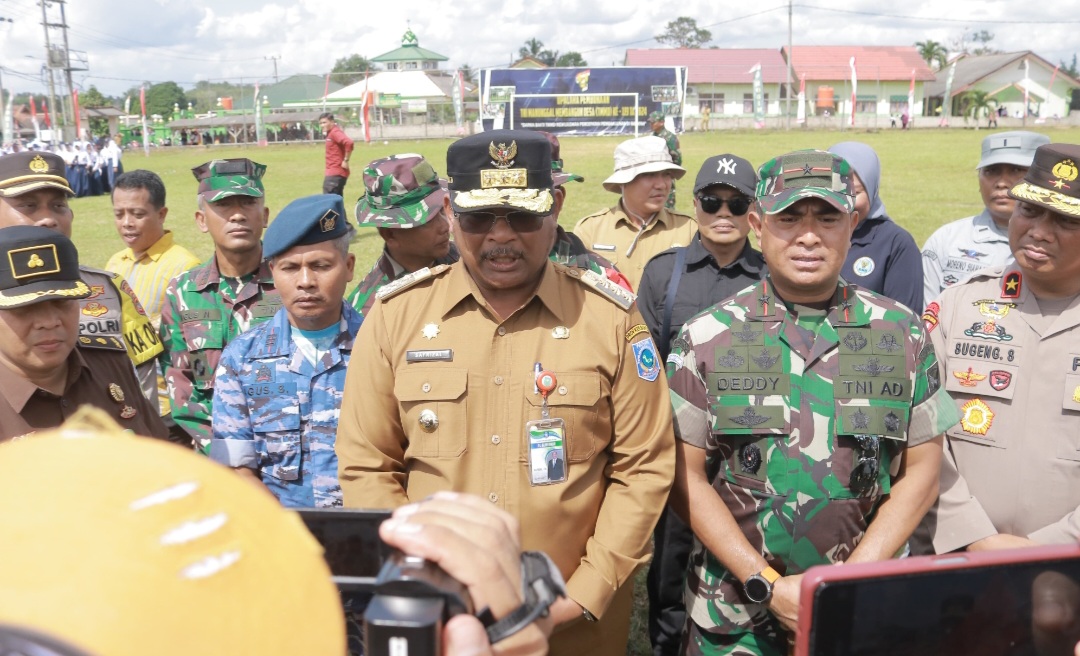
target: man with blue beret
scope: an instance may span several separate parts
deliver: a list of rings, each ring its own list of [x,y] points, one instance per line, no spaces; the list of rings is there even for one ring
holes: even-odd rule
[[[330,507],[343,505],[334,448],[346,370],[362,318],[344,300],[345,288],[352,279],[355,259],[348,249],[354,229],[348,224],[341,196],[325,194],[299,198],[285,207],[266,231],[262,248],[284,306],[270,319],[229,342],[215,372],[210,458],[261,481],[287,507]]]

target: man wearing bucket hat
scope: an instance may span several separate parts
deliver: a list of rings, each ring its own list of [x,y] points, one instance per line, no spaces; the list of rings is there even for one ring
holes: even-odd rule
[[[652,135],[625,141],[615,148],[615,172],[603,182],[604,189],[621,195],[618,205],[585,217],[578,221],[573,231],[587,247],[612,262],[629,281],[635,290],[639,286],[645,265],[653,256],[671,247],[689,244],[698,227],[691,217],[671,211],[664,206],[674,179],[680,179],[686,170],[673,163],[664,140]]]
[[[261,238],[269,217],[264,198],[263,176],[267,168],[246,158],[214,160],[191,169],[198,183],[198,207],[194,219],[199,230],[210,235],[214,243],[214,253],[207,262],[179,275],[169,283],[162,311],[161,335],[166,351],[162,358],[162,366],[169,389],[173,420],[194,439],[197,449],[207,453],[210,445],[214,373],[225,345],[239,334],[273,317],[281,306],[280,295],[276,292],[270,270],[263,260]]]
[[[639,291],[638,306],[664,359],[685,322],[693,316],[760,280],[766,273],[763,257],[749,242],[749,212],[755,200],[756,172],[751,162],[732,154],[722,154],[707,158],[695,178],[694,201],[698,231],[689,246],[673,248],[657,255],[647,264]],[[693,534],[671,509],[666,508],[654,534],[654,557],[649,570],[649,632],[655,656],[677,654],[685,616],[683,593],[686,566],[693,542]]]
[[[980,214],[948,223],[934,232],[923,246],[924,304],[929,304],[945,289],[981,269],[1005,264],[1012,256],[1008,234],[1008,223],[1016,203],[1007,192],[1024,177],[1038,146],[1051,142],[1047,136],[1028,131],[1007,131],[989,135],[983,139],[981,157],[976,169],[980,194],[985,207]]]
[[[129,283],[118,274],[82,265],[80,269],[82,278],[92,293],[82,300],[79,315],[79,333],[96,340],[100,338],[123,345],[136,369],[143,394],[156,405],[158,396],[157,385],[158,357],[164,350],[155,328]],[[70,239],[74,216],[67,199],[74,194],[65,177],[65,164],[58,155],[45,152],[27,151],[0,158],[0,228],[18,225],[33,225],[53,229]]]
[[[367,315],[375,301],[375,295],[381,287],[406,275],[424,268],[457,262],[459,258],[457,248],[450,239],[450,225],[443,211],[443,199],[446,194],[436,172],[425,158],[416,154],[400,154],[376,160],[366,166],[363,173],[365,192],[355,206],[357,225],[361,227],[375,227],[384,242],[383,252],[370,271],[348,297],[349,304],[362,315]]]
[[[421,271],[384,286],[362,326],[347,376],[337,446],[345,506],[392,508],[446,489],[478,494],[515,515],[522,528],[522,547],[547,551],[565,577],[568,597],[550,607],[556,629],[551,641],[551,654],[624,655],[628,636],[634,572],[647,562],[651,532],[662,507],[673,472],[670,407],[652,339],[633,304],[634,296],[597,273],[550,262],[562,197],[553,186],[550,143],[539,133],[523,130],[496,130],[463,138],[449,147],[447,158],[449,196],[444,200],[462,260]]]
[[[80,300],[92,295],[91,288],[81,278],[76,248],[69,239],[56,231],[37,226],[14,226],[0,229],[0,440],[7,440],[59,425],[83,404],[96,406],[114,418],[123,427],[141,435],[165,438],[168,434],[155,407],[143,396],[122,343],[114,338],[79,336]]]
[[[941,477],[941,498],[920,526],[918,550],[942,553],[958,549],[1006,548],[1031,544],[1074,543],[1080,538],[1080,356],[1077,348],[1080,328],[1080,146],[1056,143],[1039,146],[1025,177],[1008,191],[1017,203],[1007,226],[1014,262],[980,271],[941,293],[923,317],[940,359],[940,377],[962,416],[959,424],[948,431]]]
[[[659,111],[652,111],[647,118],[653,135],[664,140],[666,144],[673,163],[681,166],[682,162],[682,158],[679,141],[677,136],[666,128],[664,114]],[[672,188],[665,205],[669,209],[674,209],[676,199],[675,184],[673,180]]]
[[[899,303],[849,284],[840,277],[855,225],[852,173],[846,160],[824,151],[797,151],[772,159],[759,169],[758,205],[748,216],[769,269],[768,277],[690,320],[676,339],[667,363],[679,447],[672,505],[697,536],[686,583],[687,619],[683,654],[786,654],[797,621],[801,576],[809,567],[827,563],[885,560],[899,552],[936,495],[943,432],[956,421],[956,407],[937,383],[935,354],[916,315]]]

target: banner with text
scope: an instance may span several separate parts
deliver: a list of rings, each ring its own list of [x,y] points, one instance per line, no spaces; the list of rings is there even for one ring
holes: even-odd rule
[[[686,86],[686,67],[588,67],[582,68],[509,69],[484,69],[481,73],[480,105],[483,129],[532,129],[567,135],[649,134],[650,129],[645,119],[650,112],[660,111],[671,118],[676,130],[681,130]]]

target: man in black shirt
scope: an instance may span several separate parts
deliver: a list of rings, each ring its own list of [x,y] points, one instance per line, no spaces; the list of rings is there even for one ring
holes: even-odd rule
[[[706,159],[697,175],[693,200],[699,231],[688,246],[672,248],[653,257],[644,268],[637,304],[662,356],[666,359],[672,342],[688,319],[753,284],[766,275],[766,267],[761,254],[752,247],[747,236],[750,228],[747,215],[755,197],[756,171],[747,160],[730,154],[723,154]],[[683,587],[687,561],[693,542],[693,534],[670,509],[666,509],[654,532],[654,554],[647,581],[650,602],[649,631],[654,656],[677,655],[684,620]]]

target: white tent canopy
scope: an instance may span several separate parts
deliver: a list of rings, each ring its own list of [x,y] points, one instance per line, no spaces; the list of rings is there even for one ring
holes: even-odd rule
[[[366,84],[369,91],[385,94],[398,94],[402,99],[419,98],[443,98],[447,97],[424,71],[406,71],[402,72],[380,72],[370,76],[367,81],[363,80],[327,95],[327,101],[356,101],[362,99]]]

